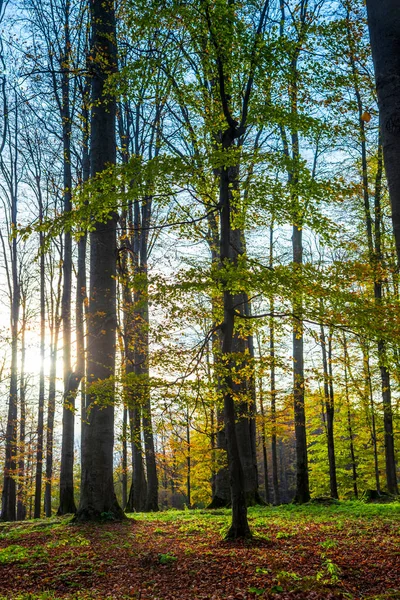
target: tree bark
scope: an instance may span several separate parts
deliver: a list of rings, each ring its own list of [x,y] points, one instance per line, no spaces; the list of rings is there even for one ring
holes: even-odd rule
[[[37,428],[36,470],[35,481],[34,518],[40,518],[41,514],[42,490],[43,456],[44,411],[45,391],[45,377],[44,370],[45,348],[45,267],[44,244],[44,233],[40,232],[40,322],[40,364],[39,387],[38,417]],[[39,221],[43,222],[43,204],[40,190],[38,185],[39,201]]]
[[[21,332],[21,356],[20,379],[20,420],[19,443],[18,481],[17,500],[17,520],[25,520],[26,516],[26,486],[27,482],[26,477],[26,458],[25,454],[26,450],[26,378],[25,368],[26,362],[26,333],[27,323],[26,304],[27,300],[21,285],[21,301],[22,309]]]
[[[398,0],[366,0],[372,54],[375,70],[375,77],[378,100],[383,147],[383,153],[392,210],[392,219],[398,263],[400,263],[400,171],[399,167],[400,157],[400,117],[399,113],[400,103],[400,16]]]
[[[223,289],[223,303],[224,315],[222,327],[222,345],[221,352],[223,364],[222,387],[224,402],[224,418],[230,480],[232,508],[232,522],[227,537],[233,539],[250,536],[250,530],[247,519],[247,508],[244,473],[239,451],[238,436],[236,425],[235,394],[242,392],[233,381],[233,371],[241,367],[236,364],[233,354],[235,349],[234,344],[234,329],[236,300],[229,288],[229,283],[222,277]],[[238,188],[238,167],[221,167],[220,180],[220,253],[221,268],[227,267],[231,264],[237,265],[238,250],[232,235],[231,212],[231,198],[233,190]],[[224,132],[222,145],[225,150],[231,150],[237,132],[230,128]]]
[[[63,363],[64,397],[63,411],[60,483],[60,501],[58,511],[59,515],[77,512],[74,498],[73,472],[74,456],[74,431],[75,409],[75,393],[71,393],[70,387],[72,374],[71,361],[71,303],[72,281],[72,237],[70,232],[66,231],[64,235],[63,280],[62,309],[63,335]],[[72,188],[71,143],[72,123],[70,113],[70,85],[69,81],[70,43],[69,18],[70,2],[66,1],[65,6],[64,37],[65,35],[64,50],[61,62],[63,69],[61,81],[61,109],[63,148],[63,181],[64,187],[63,196],[64,204],[63,209],[65,215],[71,211]]]
[[[276,369],[275,346],[275,324],[273,315],[274,311],[274,299],[271,294],[270,301],[270,311],[271,315],[269,323],[270,341],[270,383],[271,405],[271,423],[272,427],[271,436],[272,473],[274,496],[274,501],[275,505],[280,505],[281,501],[280,497],[278,473],[277,446],[276,417],[276,401],[277,397],[276,382]],[[269,266],[272,270],[273,267],[273,240],[274,234],[273,221],[270,228]]]
[[[51,509],[52,491],[53,461],[54,418],[55,414],[56,386],[57,363],[58,343],[60,322],[59,317],[59,301],[57,301],[53,307],[52,324],[52,332],[50,366],[48,405],[47,409],[46,440],[46,460],[45,483],[44,506],[45,516],[50,518],[52,513]],[[60,280],[57,287],[60,288]]]
[[[267,456],[266,435],[266,419],[264,407],[262,375],[259,379],[259,400],[260,412],[262,421],[261,432],[262,449],[263,455],[264,481],[265,497],[265,501],[268,505],[270,502],[269,483],[268,460]]]
[[[17,450],[17,415],[18,393],[18,336],[20,301],[20,288],[18,276],[18,266],[17,243],[16,235],[14,236],[11,243],[11,277],[10,288],[11,310],[10,318],[11,340],[11,372],[9,394],[9,401],[5,441],[5,455],[4,478],[2,497],[2,506],[1,519],[5,521],[16,521],[16,505],[17,495],[16,490],[17,468],[16,458]],[[11,222],[13,227],[17,227],[17,196],[11,190]]]
[[[307,448],[305,406],[304,382],[304,362],[302,308],[302,304],[301,299],[295,299],[293,303],[293,311],[295,315],[293,334],[293,389],[295,436],[296,444],[296,485],[295,502],[300,503],[307,503],[310,499],[308,469]],[[292,241],[293,245],[293,260],[295,267],[301,268],[302,262],[302,230],[294,224]]]
[[[329,333],[328,348],[328,353],[327,348],[324,326],[320,325],[321,337],[321,343],[323,367],[324,379],[324,393],[325,401],[326,423],[327,442],[329,469],[330,493],[331,497],[337,499],[338,497],[336,470],[335,448],[334,441],[334,397],[331,367],[332,356],[331,347],[331,332]]]
[[[344,362],[344,373],[345,393],[347,409],[347,425],[349,437],[350,454],[351,460],[352,472],[352,476],[354,495],[357,500],[358,498],[357,471],[357,464],[355,455],[354,442],[353,430],[351,414],[351,410],[349,390],[348,381],[348,368],[347,370],[348,361],[347,342],[345,334],[343,334]]]
[[[116,215],[112,214],[106,223],[96,223],[90,237],[90,295],[88,321],[88,340],[86,422],[82,461],[82,475],[80,504],[76,517],[77,521],[123,518],[123,512],[117,501],[114,489],[113,471],[114,417],[115,335],[116,327]],[[93,0],[90,5],[92,29],[92,108],[90,142],[91,178],[103,172],[107,165],[115,164],[116,154],[115,121],[116,103],[114,96],[107,94],[105,87],[108,76],[116,70],[116,30],[114,4],[113,0]]]

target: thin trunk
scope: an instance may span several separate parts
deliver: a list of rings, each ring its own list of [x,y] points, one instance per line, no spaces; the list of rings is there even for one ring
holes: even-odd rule
[[[211,431],[210,435],[211,457],[211,487],[212,499],[215,495],[215,481],[217,469],[216,466],[216,439],[215,416],[215,409],[212,405],[210,413],[210,427]]]
[[[187,486],[186,484],[187,492],[187,507],[190,508],[191,506],[191,450],[190,427],[189,412],[187,409],[186,418],[186,442],[187,450],[186,455],[187,477]]]
[[[40,326],[40,364],[39,387],[38,417],[37,428],[36,472],[35,479],[35,489],[34,518],[40,518],[41,514],[42,498],[43,450],[44,416],[45,386],[44,365],[45,353],[45,267],[44,244],[44,234],[40,231]],[[39,188],[39,221],[43,222],[43,204]]]
[[[246,501],[248,506],[264,504],[259,494],[258,483],[258,473],[256,443],[256,387],[255,364],[254,337],[251,331],[246,336],[244,352],[248,351],[247,367],[248,375],[244,378],[243,385],[246,401],[243,406],[238,408],[240,414],[242,413],[247,416],[244,421],[245,425],[245,429],[243,435],[238,429],[239,450],[244,471],[246,497]],[[243,312],[251,323],[251,303],[246,293],[242,294]],[[244,254],[245,248],[244,232],[240,231],[241,243],[239,247]],[[239,333],[235,337],[240,338]],[[240,425],[241,418],[237,424]]]
[[[5,440],[6,441],[5,456],[4,479],[2,498],[2,506],[1,519],[5,521],[16,521],[16,490],[17,468],[16,458],[17,452],[17,414],[18,392],[18,334],[20,297],[17,266],[17,252],[16,239],[14,238],[12,244],[12,280],[11,327],[11,372],[9,394],[9,402]],[[16,216],[16,200],[15,202],[15,218]],[[16,222],[13,217],[13,223],[15,226]]]
[[[76,344],[76,367],[77,373],[82,374],[83,379],[85,372],[86,351],[85,344],[85,318],[87,311],[87,292],[86,269],[87,239],[87,232],[85,231],[78,241],[78,253],[75,310]],[[82,160],[82,182],[85,183],[90,179],[90,157],[89,153],[90,133],[89,97],[90,91],[90,80],[87,76],[83,89],[82,116],[83,121]],[[81,412],[81,458],[83,451],[83,447],[85,436],[86,414],[86,399],[84,385],[81,385],[81,400],[80,404]]]
[[[143,399],[143,407],[142,414],[144,445],[147,477],[147,491],[145,509],[147,511],[158,511],[158,477],[157,473],[152,418],[151,400],[149,382],[149,313],[147,259],[147,243],[142,238],[141,251],[141,265],[140,272],[144,276],[143,289],[140,295],[137,299],[139,303],[139,341],[138,346],[140,350],[138,354],[140,374],[143,379],[142,389]],[[150,219],[145,219],[144,222],[148,223]]]
[[[27,326],[26,303],[26,297],[21,292],[22,302],[21,342],[21,356],[20,379],[20,420],[19,443],[18,480],[17,501],[17,520],[25,520],[26,516],[26,491],[27,486],[25,458],[26,446],[26,384],[27,386],[25,369],[26,361],[26,330]]]
[[[279,441],[279,453],[280,473],[281,489],[283,497],[283,501],[286,502],[288,501],[289,493],[287,477],[287,471],[285,453],[284,444],[282,438]]]
[[[344,371],[345,393],[347,409],[347,425],[349,437],[350,452],[352,471],[352,476],[354,495],[357,500],[358,498],[357,471],[357,466],[355,454],[353,430],[351,414],[351,408],[349,391],[348,380],[348,374],[347,369],[348,361],[347,342],[345,334],[343,336],[344,360]]]
[[[376,490],[379,495],[381,491],[380,482],[380,477],[378,456],[376,424],[375,407],[373,395],[372,381],[371,377],[369,357],[368,351],[363,347],[363,356],[365,373],[366,393],[370,406],[371,422],[371,439],[373,447],[374,467]]]
[[[47,421],[46,429],[47,433],[46,440],[46,461],[45,484],[44,507],[46,517],[51,517],[52,512],[51,508],[52,490],[53,462],[53,447],[54,425],[56,390],[57,353],[58,347],[59,324],[57,313],[55,316],[56,323],[52,337],[50,367]]]
[[[305,503],[310,500],[308,467],[306,429],[304,377],[304,352],[302,310],[302,298],[296,298],[293,303],[293,311],[295,316],[293,334],[293,389],[294,411],[295,434],[296,448],[296,485],[295,502],[300,503]],[[298,273],[301,268],[302,262],[302,229],[294,224],[292,241],[293,243],[293,261]]]
[[[129,411],[129,415],[132,455],[132,464],[133,470],[131,487],[127,503],[126,510],[130,512],[144,510],[146,499],[146,482],[143,461],[142,438],[141,418],[142,412],[141,391],[143,383],[140,373],[140,353],[137,348],[139,341],[137,334],[138,325],[137,323],[135,302],[132,298],[131,281],[131,274],[129,270],[128,253],[123,252],[121,262],[121,272],[125,353],[126,391],[126,401]],[[133,271],[137,271],[137,261],[138,253],[133,242]],[[128,224],[137,232],[136,222]],[[122,218],[125,228],[127,215]]]
[[[270,298],[270,310],[271,316],[269,322],[270,344],[270,383],[271,405],[271,424],[272,428],[271,435],[272,472],[272,476],[274,493],[274,501],[275,505],[279,505],[281,503],[279,487],[278,473],[277,450],[276,416],[276,400],[277,396],[276,385],[276,370],[275,347],[275,324],[273,315],[274,311],[274,300],[272,295]],[[269,264],[270,268],[273,268],[273,239],[274,231],[272,222],[270,230],[270,249]]]
[[[385,455],[386,477],[388,492],[394,495],[398,494],[394,441],[392,404],[391,397],[391,385],[390,372],[387,365],[386,343],[382,338],[378,342],[378,358],[381,377],[381,383],[383,406],[384,429],[385,441]],[[383,291],[382,279],[383,259],[381,226],[382,222],[381,196],[382,190],[383,161],[382,158],[382,147],[379,143],[378,152],[378,165],[375,183],[374,211],[375,215],[375,255],[374,290],[375,302],[378,308],[382,301]]]
[[[127,512],[132,512],[136,511],[141,512],[145,509],[147,483],[146,481],[143,460],[143,455],[141,437],[141,409],[137,402],[134,407],[129,409],[129,415],[131,435],[132,463],[133,472],[132,481],[126,508]]]
[[[259,379],[259,400],[260,412],[262,421],[261,432],[262,447],[263,457],[264,479],[265,495],[265,500],[268,505],[270,503],[269,484],[268,461],[267,455],[266,436],[266,419],[264,407],[263,391],[263,387],[262,376]]]
[[[9,246],[11,266],[11,276],[9,271],[5,243],[2,235],[1,240],[4,253],[4,260],[6,264],[6,274],[10,304],[11,363],[10,382],[8,401],[8,410],[5,437],[5,447],[4,482],[3,481],[1,520],[16,521],[17,480],[18,476],[17,467],[18,439],[17,429],[18,407],[18,359],[19,315],[21,299],[21,293],[18,269],[18,253],[17,236],[13,235]],[[18,111],[15,107],[14,117],[15,121],[13,134],[11,134],[9,120],[7,98],[5,90],[5,79],[4,77],[2,90],[3,94],[4,122],[4,127],[1,144],[2,152],[7,140],[10,160],[9,171],[5,166],[3,160],[1,164],[3,173],[8,184],[11,218],[6,218],[10,226],[9,234],[16,232],[18,223],[18,134],[19,130],[18,121]]]
[[[127,433],[128,435],[127,426],[127,408],[128,407],[124,406],[123,413],[122,438],[122,506],[124,510],[127,504],[127,480],[128,482],[127,473]]]
[[[325,411],[326,413],[326,426],[329,470],[330,494],[332,498],[338,498],[335,452],[334,439],[334,399],[332,369],[332,354],[331,331],[329,335],[328,346],[328,353],[324,327],[321,323],[320,329],[321,335],[321,342],[324,382]]]

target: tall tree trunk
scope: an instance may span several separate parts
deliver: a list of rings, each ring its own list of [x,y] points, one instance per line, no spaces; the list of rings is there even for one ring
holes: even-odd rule
[[[2,506],[1,519],[5,521],[16,521],[16,501],[17,497],[16,490],[17,468],[16,458],[17,452],[17,415],[18,393],[18,336],[20,301],[20,289],[18,277],[18,266],[17,243],[16,236],[14,236],[11,243],[11,277],[10,288],[11,310],[10,318],[11,340],[11,372],[9,394],[9,401],[5,441],[5,455],[4,478],[2,497]],[[17,226],[17,196],[12,191],[11,196],[11,218],[12,228]]]
[[[217,397],[216,410],[216,427],[214,437],[214,443],[218,451],[225,456],[227,451],[222,398],[221,375],[219,371],[221,370],[221,336],[219,331],[215,331],[212,337],[212,347],[214,371],[214,383]],[[231,496],[229,478],[229,471],[227,465],[218,465],[213,479],[212,500],[208,507],[210,509],[216,509],[229,506],[231,502]],[[219,260],[219,253],[217,249],[220,243],[219,234],[216,229],[217,225],[214,219],[210,224],[210,244],[212,264],[217,265]],[[211,297],[213,321],[213,327],[215,328],[219,305],[218,298]]]
[[[122,506],[124,510],[126,508],[128,495],[127,494],[127,483],[128,479],[127,474],[128,461],[127,456],[127,439],[128,431],[127,424],[127,409],[124,405],[123,412],[122,439]]]
[[[222,384],[224,403],[224,418],[230,480],[232,508],[232,521],[227,538],[249,537],[250,531],[247,519],[247,509],[244,474],[239,449],[236,421],[235,396],[238,392],[243,392],[233,380],[233,372],[238,369],[234,355],[235,348],[234,341],[234,328],[236,299],[229,288],[229,283],[222,275],[224,316],[222,327],[222,345],[221,354],[223,363]],[[238,167],[221,167],[220,181],[220,252],[221,270],[232,264],[237,264],[237,246],[233,238],[231,221],[232,217],[231,197],[238,184]],[[223,135],[223,148],[228,151],[232,149],[236,131],[229,128]]]
[[[266,417],[264,408],[263,389],[263,385],[262,376],[260,376],[259,381],[259,399],[260,413],[262,421],[261,432],[262,448],[263,458],[264,478],[265,500],[268,505],[270,502],[269,483],[268,460],[267,456],[266,435]],[[260,358],[261,360],[261,353]]]
[[[87,292],[86,269],[87,237],[87,233],[85,230],[78,241],[78,253],[77,272],[76,291],[75,314],[76,340],[76,370],[84,379],[86,362],[85,345],[85,318],[87,311]],[[83,128],[82,151],[82,183],[86,183],[90,177],[90,156],[89,152],[90,136],[90,116],[89,112],[90,100],[90,79],[86,76],[82,92],[82,110]],[[80,394],[81,400],[80,406],[81,410],[81,458],[82,456],[85,436],[86,416],[86,399],[84,385],[82,385]]]
[[[19,448],[18,475],[19,478],[17,493],[17,520],[25,520],[26,516],[26,489],[27,485],[26,470],[26,466],[25,462],[26,458],[26,388],[27,385],[25,369],[26,365],[26,330],[27,326],[26,301],[26,296],[21,288],[22,309],[21,330],[21,355],[20,378],[20,417]]]
[[[46,438],[46,460],[45,483],[44,506],[45,516],[50,517],[52,513],[51,505],[52,501],[53,455],[54,427],[55,410],[57,365],[58,343],[61,320],[59,315],[60,301],[60,292],[56,293],[55,303],[52,296],[51,304],[51,326],[50,324],[51,336],[50,371],[49,380],[49,389],[47,413]],[[61,290],[61,284],[62,272],[60,268],[58,281],[55,286],[57,290]]]
[[[40,518],[41,514],[42,492],[43,452],[44,414],[45,388],[44,360],[45,358],[45,267],[44,244],[44,234],[40,231],[40,363],[39,386],[38,418],[37,425],[37,438],[36,461],[34,514],[34,518]],[[39,221],[43,222],[43,205],[40,191],[38,188],[39,196]]]
[[[354,87],[358,110],[359,126],[361,137],[362,176],[365,218],[369,255],[369,261],[374,273],[374,296],[377,307],[382,303],[382,269],[384,265],[381,230],[382,222],[381,199],[382,192],[383,158],[384,154],[391,201],[396,193],[398,206],[392,204],[392,215],[395,233],[396,252],[400,251],[400,232],[395,229],[400,227],[400,196],[394,188],[393,176],[399,176],[391,164],[393,160],[393,148],[398,136],[394,135],[391,139],[390,123],[394,125],[394,105],[389,109],[389,105],[393,101],[388,95],[390,86],[393,93],[396,79],[390,82],[386,79],[394,65],[383,64],[383,55],[388,60],[397,61],[396,65],[400,65],[400,57],[389,56],[389,47],[399,53],[386,36],[386,31],[379,48],[374,48],[376,31],[372,33],[371,26],[373,20],[373,28],[378,28],[383,24],[378,22],[384,12],[388,17],[393,8],[390,0],[383,0],[378,11],[374,1],[367,3],[372,46],[377,82],[378,100],[381,116],[380,130],[378,146],[378,162],[375,183],[374,206],[374,220],[371,215],[366,137],[359,77],[356,66],[354,40],[351,29],[350,14],[350,4],[347,10],[347,24],[348,42],[354,83]],[[377,345],[384,413],[386,480],[389,493],[398,494],[394,445],[390,372],[387,365],[386,346],[384,339],[378,339]],[[389,120],[383,128],[382,111],[387,111],[386,116]],[[397,19],[397,38],[400,42],[400,19]],[[400,95],[400,84],[397,80],[398,91]],[[400,119],[397,130],[400,134]],[[400,143],[397,148],[400,157]],[[378,69],[382,70],[379,74]]]
[[[186,416],[186,444],[187,448],[186,453],[186,460],[187,474],[186,478],[187,502],[187,507],[190,508],[191,506],[191,448],[190,427],[190,423],[189,410],[187,407]]]
[[[258,490],[258,478],[256,448],[255,404],[256,400],[254,369],[254,357],[253,336],[248,334],[245,340],[235,332],[233,339],[233,352],[244,354],[247,349],[250,359],[247,370],[251,371],[251,375],[246,374],[240,384],[242,391],[240,395],[243,399],[238,405],[236,409],[239,416],[236,421],[237,437],[240,457],[243,470],[247,506],[263,503]],[[228,468],[224,466],[218,470],[215,479],[215,492],[209,508],[217,508],[230,505],[231,499]],[[224,427],[222,410],[219,410],[217,416],[218,420],[217,443],[217,448],[226,451],[226,433]],[[250,311],[250,305],[247,294],[243,293],[235,297],[235,305],[244,316],[251,318]],[[235,230],[232,234],[234,250],[239,253],[243,253],[243,231]],[[221,340],[217,338],[213,360],[217,370],[221,360]],[[217,388],[221,387],[220,382],[216,382]]]
[[[138,290],[136,301],[139,316],[138,327],[138,373],[142,379],[142,415],[147,481],[147,491],[145,507],[145,511],[158,511],[158,480],[152,420],[151,398],[150,394],[149,377],[149,303],[148,276],[148,229],[150,224],[151,206],[151,198],[145,198],[142,207],[142,229],[140,249],[140,273],[142,280],[142,287]]]
[[[343,334],[344,362],[344,373],[345,393],[347,409],[347,424],[349,439],[350,452],[352,471],[352,476],[354,495],[357,500],[358,498],[357,471],[357,466],[355,454],[353,428],[352,424],[350,399],[348,381],[348,368],[347,370],[348,361],[347,342],[345,334]]]
[[[136,312],[136,303],[132,297],[131,282],[127,253],[122,253],[122,271],[121,275],[122,289],[125,354],[125,379],[126,401],[128,408],[129,416],[133,471],[132,476],[132,482],[126,508],[127,512],[143,511],[145,507],[146,495],[146,481],[143,460],[142,437],[141,421],[142,405],[141,389],[143,384],[140,374],[141,365],[139,365],[140,357],[140,351],[138,351],[139,337],[137,333],[139,327]],[[131,251],[133,257],[133,269],[137,271],[138,252],[134,242]],[[137,220],[129,225],[133,227],[137,236],[138,234]],[[125,228],[127,215],[123,215],[123,220]]]
[[[392,218],[398,263],[400,263],[400,171],[399,167],[400,159],[400,118],[398,112],[398,107],[400,95],[400,16],[398,0],[366,0],[368,21],[378,100],[385,167],[388,183],[392,212]]]
[[[45,483],[44,508],[46,517],[51,517],[52,480],[53,472],[53,447],[54,425],[56,390],[56,381],[57,359],[59,325],[56,323],[52,337],[50,365],[49,387],[49,391],[47,413],[47,422],[46,429],[47,433],[46,440],[46,460]],[[55,320],[58,321],[58,315],[55,315]]]
[[[296,298],[293,303],[293,311],[295,316],[293,332],[293,389],[294,411],[295,434],[296,446],[296,485],[295,502],[300,503],[305,503],[310,500],[308,466],[306,430],[304,376],[304,352],[302,312],[302,303],[301,299]],[[302,229],[294,224],[292,241],[293,245],[293,261],[298,274],[302,264]]]
[[[303,225],[303,209],[300,203],[298,194],[300,150],[299,132],[296,124],[298,117],[298,89],[299,79],[298,62],[307,30],[307,0],[302,0],[299,7],[300,11],[300,20],[296,27],[298,34],[298,38],[294,48],[290,63],[289,84],[288,89],[290,113],[293,121],[290,127],[290,143],[285,130],[282,126],[281,131],[284,153],[288,161],[288,185],[290,191],[293,217],[292,236],[293,270],[295,274],[301,278],[303,259],[302,229]],[[292,302],[294,318],[293,325],[293,385],[294,419],[296,450],[296,489],[294,501],[302,504],[310,500],[306,433],[304,373],[303,306],[303,300],[301,290],[298,295],[294,297]],[[281,35],[283,36],[286,17],[285,10],[285,3],[280,0],[281,20]],[[301,281],[299,283],[301,289]]]
[[[363,353],[364,374],[365,380],[365,393],[367,401],[369,404],[371,419],[371,438],[373,449],[374,467],[376,490],[379,495],[381,491],[380,480],[380,476],[378,456],[377,437],[376,423],[375,406],[373,395],[372,379],[371,377],[369,355],[367,348],[364,345],[362,349]]]
[[[332,498],[338,498],[335,451],[334,438],[334,397],[332,375],[331,368],[332,359],[331,344],[331,332],[329,333],[328,348],[328,353],[324,327],[321,323],[320,329],[321,335],[321,343],[324,379],[324,393],[325,401],[326,423],[327,442],[329,469],[330,493]]]
[[[395,495],[399,494],[398,493],[394,441],[392,404],[391,397],[391,385],[390,372],[387,365],[386,343],[383,339],[379,339],[377,344],[378,348],[378,359],[381,378],[381,383],[383,406],[384,429],[385,445],[385,456],[386,478],[388,492]],[[383,294],[382,277],[383,257],[381,227],[382,221],[381,199],[383,170],[382,157],[382,146],[379,142],[378,151],[378,165],[375,183],[374,211],[375,215],[375,258],[373,266],[374,268],[374,295],[377,306],[381,305]]]
[[[127,513],[136,511],[141,512],[145,509],[147,483],[144,470],[142,444],[141,439],[141,408],[136,399],[130,401],[134,407],[129,409],[129,414],[131,437],[132,461],[133,472],[132,477],[132,481],[126,508]]]
[[[63,335],[63,368],[64,390],[60,481],[60,501],[58,511],[59,515],[77,512],[74,498],[73,471],[74,455],[75,390],[71,390],[70,387],[74,380],[71,365],[71,302],[72,280],[72,237],[70,232],[66,231],[64,235],[63,280],[62,309]],[[65,18],[64,27],[65,45],[62,59],[63,69],[61,85],[61,111],[63,138],[63,154],[64,214],[71,212],[72,187],[71,142],[72,125],[70,113],[70,86],[69,82],[70,42],[69,20],[70,2],[67,0],[65,6]]]
[[[274,300],[271,294],[270,301],[270,312],[271,316],[269,322],[270,344],[270,383],[271,405],[271,423],[272,427],[271,436],[272,473],[274,496],[274,501],[275,505],[279,505],[281,503],[279,487],[278,471],[277,450],[276,416],[276,400],[277,396],[276,383],[276,369],[275,346],[275,323],[273,313],[274,315]],[[274,233],[273,222],[270,228],[269,268],[273,269],[273,239]]]
[[[76,517],[77,521],[100,520],[105,513],[109,518],[120,519],[124,516],[115,496],[113,476],[114,414],[115,335],[116,325],[116,215],[112,214],[107,222],[95,224],[90,236],[90,298],[88,319],[87,374],[88,392],[87,396],[85,437],[83,447],[81,493],[80,504]],[[95,177],[103,172],[107,165],[115,164],[116,154],[115,121],[116,101],[112,95],[107,95],[105,87],[108,76],[116,71],[116,31],[114,5],[113,0],[94,0],[90,5],[92,28],[92,110],[90,139],[91,177]]]
[[[57,341],[53,339],[50,362],[49,391],[48,399],[46,433],[47,431],[46,442],[46,459],[45,482],[44,506],[45,516],[50,518],[52,513],[51,508],[53,461],[53,446],[54,424],[55,407],[56,385],[56,377]]]

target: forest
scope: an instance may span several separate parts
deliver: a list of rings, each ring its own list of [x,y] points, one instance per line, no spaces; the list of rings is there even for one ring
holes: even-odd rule
[[[0,599],[39,598],[317,598],[400,598],[400,577],[398,568],[400,421],[400,7],[396,0],[0,0]]]

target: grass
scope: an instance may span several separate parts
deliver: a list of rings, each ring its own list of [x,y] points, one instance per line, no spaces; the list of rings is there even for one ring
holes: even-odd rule
[[[296,600],[310,597],[376,600],[400,599],[400,578],[396,581],[399,552],[397,541],[400,530],[400,503],[384,504],[367,504],[347,501],[325,506],[317,504],[257,507],[250,508],[248,512],[250,525],[254,535],[251,541],[232,543],[225,542],[223,538],[231,519],[230,510],[189,510],[134,514],[126,522],[79,525],[69,523],[69,519],[36,520],[13,524],[0,524],[0,600],[60,600],[123,599],[128,598],[166,600],[173,597],[182,600],[237,597],[252,598],[277,598],[286,593],[293,593]]]

